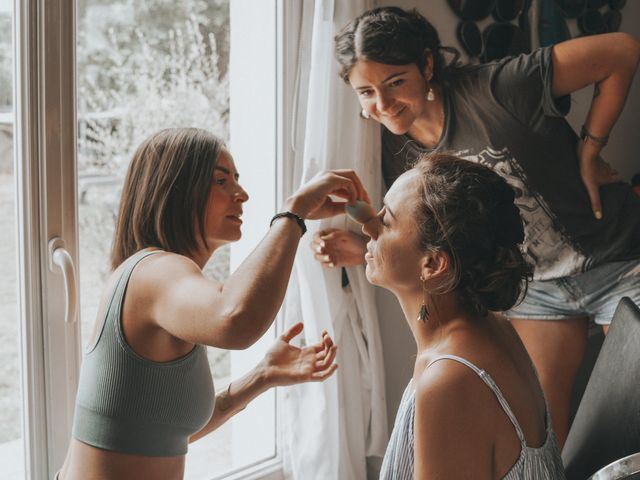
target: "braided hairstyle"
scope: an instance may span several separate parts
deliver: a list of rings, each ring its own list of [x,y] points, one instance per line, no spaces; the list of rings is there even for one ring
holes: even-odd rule
[[[532,267],[524,258],[519,246],[524,241],[524,230],[518,207],[514,203],[515,193],[503,178],[487,167],[447,154],[433,154],[420,157],[414,167],[420,176],[420,197],[416,212],[420,246],[422,251],[441,250],[448,253],[452,262],[450,279],[435,294],[456,291],[461,302],[471,311],[485,317],[488,311],[502,311],[510,309],[523,297],[532,274]]]
[[[340,76],[347,83],[350,71],[358,60],[368,60],[389,65],[397,65],[416,64],[421,71],[425,68],[425,51],[431,51],[433,58],[433,75],[432,80],[438,83],[443,80],[447,68],[457,65],[458,54],[455,50],[442,46],[437,31],[429,21],[414,9],[408,11],[397,7],[382,7],[367,11],[351,21],[335,36],[335,55],[340,65]],[[450,65],[445,65],[442,50],[451,50],[457,55]]]

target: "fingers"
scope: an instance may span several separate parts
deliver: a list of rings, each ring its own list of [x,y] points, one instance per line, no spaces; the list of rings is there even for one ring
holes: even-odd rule
[[[322,236],[318,236],[312,241],[311,246],[314,253],[314,258],[324,267],[345,267],[363,264],[366,251],[366,245],[367,239],[361,235],[347,230],[331,229],[327,229]]]
[[[596,183],[591,181],[587,182],[585,180],[585,186],[587,190],[590,199],[592,210],[596,219],[600,220],[602,217],[602,209],[600,200],[599,187]]]
[[[332,268],[336,266],[335,261],[332,257],[331,255],[324,253],[322,254],[314,254],[314,258],[324,267],[328,268]]]
[[[329,377],[337,370],[338,366],[337,364],[332,364],[328,369],[320,372],[314,372],[311,376],[311,381],[323,381]]]
[[[333,171],[339,175],[341,175],[350,178],[353,182],[356,188],[357,194],[357,198],[354,200],[358,200],[358,199],[366,201],[367,203],[371,203],[368,193],[364,187],[361,180],[353,169],[340,169],[338,170]]]
[[[348,169],[338,169],[325,172],[325,174],[330,179],[334,186],[331,194],[338,196],[345,199],[349,202],[354,202],[359,199],[370,203],[370,198],[360,179],[354,170]]]
[[[326,330],[322,332],[322,342],[324,345],[326,350],[334,346],[334,343],[332,337],[330,336]]]
[[[306,381],[323,381],[334,373],[338,367],[334,362],[337,355],[337,346],[327,331],[322,331],[322,340],[316,344],[308,348],[306,354],[314,355],[315,359],[312,362],[311,371],[306,374]]]
[[[310,243],[310,247],[316,256],[319,255],[326,253],[325,251],[325,247],[326,245],[324,241],[320,241],[318,242],[312,242]]]
[[[323,358],[316,361],[315,366],[317,370],[323,370],[330,366],[334,361],[336,357],[337,351],[337,346],[333,345],[328,351],[327,355]]]
[[[324,358],[327,352],[334,344],[333,339],[325,329],[321,334],[322,340],[316,344],[312,346],[318,354],[317,358]]]
[[[310,244],[310,247],[314,253],[320,255],[329,253],[327,250],[333,246],[331,244],[335,237],[336,232],[339,232],[340,230],[336,228],[327,228],[319,231],[315,233],[313,238]],[[316,257],[316,259],[320,261],[320,259]]]
[[[298,213],[307,219],[321,219],[344,213],[346,203],[353,203],[358,199],[370,202],[369,196],[356,173],[352,170],[329,170],[321,173],[308,182],[292,197],[291,202],[294,203]],[[337,198],[347,202],[333,200]]]
[[[301,333],[304,327],[303,323],[302,322],[298,322],[289,328],[286,332],[281,335],[281,339],[287,343],[288,343],[296,336]]]
[[[337,365],[334,363],[337,353],[337,345],[335,345],[330,335],[325,330],[322,335],[322,342],[316,346],[316,359],[314,371],[311,376],[312,381],[320,381],[327,378],[337,369]],[[322,349],[319,352],[318,349]]]
[[[306,218],[314,220],[333,217],[344,213],[345,206],[348,201],[350,201],[354,193],[342,190],[338,191],[329,192],[330,195],[333,195],[347,200],[347,202],[336,201],[327,196],[318,207],[309,212]]]
[[[345,207],[351,199],[351,196],[344,196],[349,201],[347,202],[335,201],[328,197],[325,203],[327,209],[330,213],[330,216],[334,216],[341,215],[345,213]]]
[[[339,229],[331,228],[329,229],[325,229],[317,233],[311,243],[311,247],[314,252],[314,256],[315,260],[322,264],[323,267],[335,267],[339,255],[336,249],[336,236],[340,231]]]
[[[359,194],[366,194],[359,179],[353,170],[346,170],[342,171],[338,170],[332,170],[327,172],[328,177],[332,183],[333,187],[330,193],[334,195],[345,199],[352,202],[357,201]]]

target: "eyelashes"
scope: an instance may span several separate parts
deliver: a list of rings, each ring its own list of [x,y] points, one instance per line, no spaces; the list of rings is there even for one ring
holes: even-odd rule
[[[384,218],[385,214],[384,210],[378,214],[378,218],[381,224],[385,227],[389,226],[388,225],[387,222],[385,222]]]

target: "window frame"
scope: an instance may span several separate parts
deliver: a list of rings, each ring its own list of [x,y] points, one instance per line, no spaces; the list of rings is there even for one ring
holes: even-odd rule
[[[14,94],[15,104],[14,162],[16,179],[17,227],[17,259],[21,355],[23,437],[25,478],[46,478],[52,476],[64,459],[70,431],[79,372],[80,342],[78,322],[65,323],[65,293],[61,273],[49,267],[48,243],[51,238],[61,237],[73,263],[77,264],[75,144],[75,3],[62,0],[14,0]]]
[[[82,353],[79,321],[64,323],[64,287],[61,273],[50,269],[49,239],[60,237],[74,264],[78,266],[77,165],[76,151],[77,131],[75,69],[75,2],[64,0],[14,0],[13,24],[14,52],[14,161],[16,182],[17,260],[21,354],[22,411],[25,478],[51,478],[63,462],[70,436]],[[270,94],[268,102],[269,119],[260,126],[269,130],[269,147],[273,160],[268,166],[273,202],[264,202],[250,223],[266,231],[268,219],[283,202],[282,175],[283,165],[289,158],[285,132],[290,131],[290,95],[284,95],[296,74],[290,69],[294,38],[287,38],[287,22],[295,21],[285,13],[296,8],[291,0],[273,0],[268,3],[273,20],[271,41],[272,65],[269,69]],[[282,458],[282,431],[277,420],[281,412],[280,391],[275,393],[275,454],[269,458],[220,478],[236,480],[253,479],[275,480],[284,478]],[[256,19],[264,21],[255,7],[260,0],[233,0],[229,8],[253,10]],[[253,248],[248,243],[236,246],[232,252],[232,267]],[[245,101],[245,107],[235,107],[238,117],[255,114],[254,104]],[[274,338],[283,319],[280,315],[266,337]],[[243,145],[242,138],[237,143],[232,139],[232,150]]]
[[[281,20],[284,4],[283,0],[232,0],[230,4],[230,57],[229,69],[230,123],[230,148],[240,175],[240,182],[252,197],[244,213],[243,238],[230,246],[230,267],[232,271],[248,256],[265,234],[268,227],[268,219],[275,214],[282,202],[280,173],[281,153],[279,140],[282,135],[279,120],[282,112],[281,105],[280,40]],[[216,479],[232,480],[249,479],[280,480],[284,478],[282,459],[282,434],[279,422],[281,400],[279,392],[270,391],[263,394],[235,419],[232,427],[246,430],[251,422],[256,421],[259,415],[256,405],[265,404],[272,398],[274,402],[274,453],[269,457]],[[248,352],[231,352],[232,378],[236,378],[258,363],[266,350],[281,329],[281,314],[257,344],[251,347]],[[255,45],[259,45],[260,56],[255,55]]]

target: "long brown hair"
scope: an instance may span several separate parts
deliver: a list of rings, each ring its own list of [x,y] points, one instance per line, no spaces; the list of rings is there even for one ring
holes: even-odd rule
[[[173,128],[160,131],[147,138],[137,149],[128,168],[122,191],[111,256],[111,266],[114,270],[126,259],[141,249],[155,247],[168,251],[184,254],[197,250],[202,240],[206,247],[206,237],[204,231],[206,205],[213,179],[214,168],[224,143],[214,135],[204,130],[192,128]],[[201,240],[196,237],[196,226],[199,230]]]

